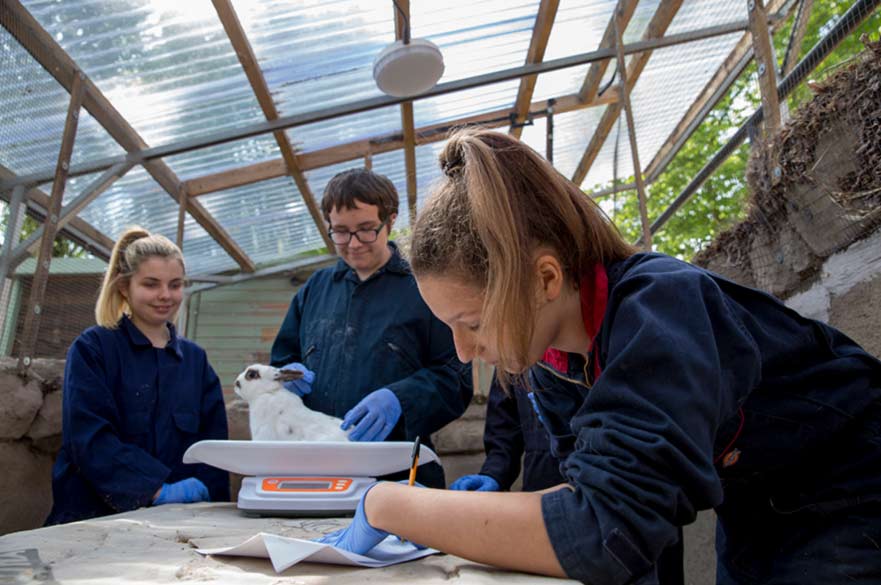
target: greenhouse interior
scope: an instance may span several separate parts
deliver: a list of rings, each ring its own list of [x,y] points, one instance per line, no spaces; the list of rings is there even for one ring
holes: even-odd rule
[[[571,185],[633,254],[658,253],[777,299],[787,310],[843,333],[870,361],[881,356],[881,4],[872,0],[0,0],[0,446],[6,472],[0,482],[0,559],[0,571],[14,582],[93,582],[116,576],[119,582],[240,581],[243,570],[258,583],[359,582],[510,581],[514,571],[614,584],[654,570],[661,584],[739,583],[726,566],[715,531],[717,502],[676,526],[679,542],[661,551],[621,533],[599,543],[621,566],[568,559],[549,528],[552,566],[464,552],[467,542],[439,558],[417,550],[370,573],[315,562],[282,566],[279,544],[260,544],[265,561],[199,551],[231,546],[260,531],[303,540],[331,530],[319,520],[240,517],[233,503],[219,515],[162,505],[169,480],[127,508],[90,485],[107,508],[74,533],[59,519],[61,484],[62,462],[81,474],[73,425],[85,423],[73,404],[76,348],[95,326],[106,294],[120,293],[125,310],[114,336],[129,327],[159,348],[133,313],[135,291],[113,281],[115,250],[133,226],[161,238],[181,259],[166,343],[190,346],[216,381],[223,434],[209,437],[258,444],[254,403],[242,395],[253,363],[303,367],[299,379],[283,384],[301,403],[345,421],[390,395],[394,413],[386,433],[356,445],[418,441],[432,455],[445,488],[461,477],[490,477],[497,491],[527,491],[529,446],[517,453],[510,483],[489,476],[493,394],[507,384],[508,355],[468,354],[459,343],[480,326],[461,332],[443,318],[427,288],[429,222],[457,180],[448,168],[451,139],[487,129],[534,156],[562,184]],[[392,379],[379,381],[397,357],[418,371],[428,351],[406,314],[418,302],[419,319],[442,328],[461,391],[426,415]],[[390,217],[379,202],[377,222],[333,223],[363,208],[329,199],[352,172],[384,183],[396,199]],[[341,270],[352,276],[355,290],[377,276],[406,273],[408,292],[387,288],[359,322],[357,296],[337,297]],[[205,478],[210,499],[243,503],[251,472],[236,467],[220,496]],[[737,432],[715,460],[719,475],[749,449],[732,447],[752,421],[740,408]],[[375,369],[377,378],[356,398],[323,397],[331,371],[338,386],[357,385]],[[141,368],[104,355],[95,369],[138,378]],[[361,272],[356,251],[382,241],[382,263]],[[604,378],[591,344],[581,373],[588,388]],[[482,286],[498,288],[494,244],[487,244]],[[377,326],[381,352],[342,340]],[[162,437],[162,388],[149,416],[157,437]],[[119,512],[135,514],[131,529],[100,522]],[[497,304],[483,297],[482,309],[497,312],[522,299],[514,293]],[[320,332],[340,309],[349,321],[338,330]],[[611,328],[608,308],[602,328],[586,334],[593,345]],[[645,553],[675,556],[675,571]],[[328,368],[336,335],[344,356]],[[89,437],[93,457],[103,457],[98,438]],[[468,258],[467,241],[447,255]],[[124,468],[122,454],[108,452],[106,460]],[[610,307],[616,272],[608,269]],[[186,430],[177,411],[169,424]],[[352,509],[332,529],[352,522]],[[683,296],[681,313],[696,310]],[[540,365],[558,367],[546,352]],[[673,332],[662,343],[679,344]]]

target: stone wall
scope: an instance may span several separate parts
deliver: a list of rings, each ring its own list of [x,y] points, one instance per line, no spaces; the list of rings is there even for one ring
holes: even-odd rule
[[[32,364],[26,377],[22,377],[16,372],[17,361],[10,358],[1,358],[0,363],[0,460],[3,472],[0,476],[0,534],[41,526],[52,505],[51,470],[55,456],[61,444],[61,428],[63,360],[38,359]]]

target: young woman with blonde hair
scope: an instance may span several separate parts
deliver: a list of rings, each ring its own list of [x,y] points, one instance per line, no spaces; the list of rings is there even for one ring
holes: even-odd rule
[[[83,332],[73,343],[67,355],[63,392],[63,444],[53,470],[53,507],[46,524],[57,524],[131,510],[142,506],[208,500],[229,500],[228,474],[206,465],[182,465],[182,453],[199,439],[227,439],[227,421],[220,382],[208,362],[204,350],[178,335],[172,323],[182,302],[185,279],[184,259],[179,248],[166,238],[136,227],[123,232],[114,247],[95,310],[97,325]]]
[[[771,296],[662,254],[639,253],[626,243],[595,204],[532,150],[508,135],[478,130],[453,135],[440,156],[445,177],[417,219],[411,242],[411,264],[421,292],[432,311],[451,328],[461,361],[479,357],[495,365],[503,378],[523,377],[532,388],[566,482],[541,493],[444,492],[381,482],[365,494],[351,526],[324,539],[362,554],[390,533],[456,555],[505,568],[573,578],[592,584],[657,583],[657,559],[701,509],[717,510],[718,583],[881,583],[881,363],[840,332],[796,313]]]

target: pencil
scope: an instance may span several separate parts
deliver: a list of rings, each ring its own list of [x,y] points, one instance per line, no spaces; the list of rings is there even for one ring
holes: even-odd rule
[[[417,469],[418,465],[420,446],[420,438],[418,435],[414,441],[413,448],[411,452],[411,464],[409,476],[408,485],[412,487],[415,483]],[[398,538],[401,543],[405,543],[407,540],[399,536]]]

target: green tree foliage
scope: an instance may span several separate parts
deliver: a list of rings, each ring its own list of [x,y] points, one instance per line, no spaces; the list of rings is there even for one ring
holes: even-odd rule
[[[745,173],[750,150],[748,143],[736,150],[699,190],[653,237],[653,248],[659,251],[687,259],[713,240],[715,236],[736,224],[746,214],[748,195]],[[660,216],[713,156],[748,118],[761,103],[755,65],[751,64],[732,86],[728,94],[707,117],[681,149],[661,176],[648,187],[647,207],[650,222]],[[860,35],[867,34],[876,41],[881,27],[881,11],[876,10],[816,68],[810,79],[819,80],[851,60],[864,49]],[[853,4],[850,0],[815,0],[799,57],[803,57]],[[602,197],[600,203],[628,239],[635,242],[642,233],[635,190]],[[781,63],[784,58],[794,17],[774,36],[775,53]],[[787,102],[791,112],[810,98],[810,89],[803,83],[789,97]],[[629,156],[629,143],[622,137],[619,152],[620,158]],[[633,184],[633,177],[621,178],[619,184]],[[611,188],[610,184],[597,186],[587,192]]]

